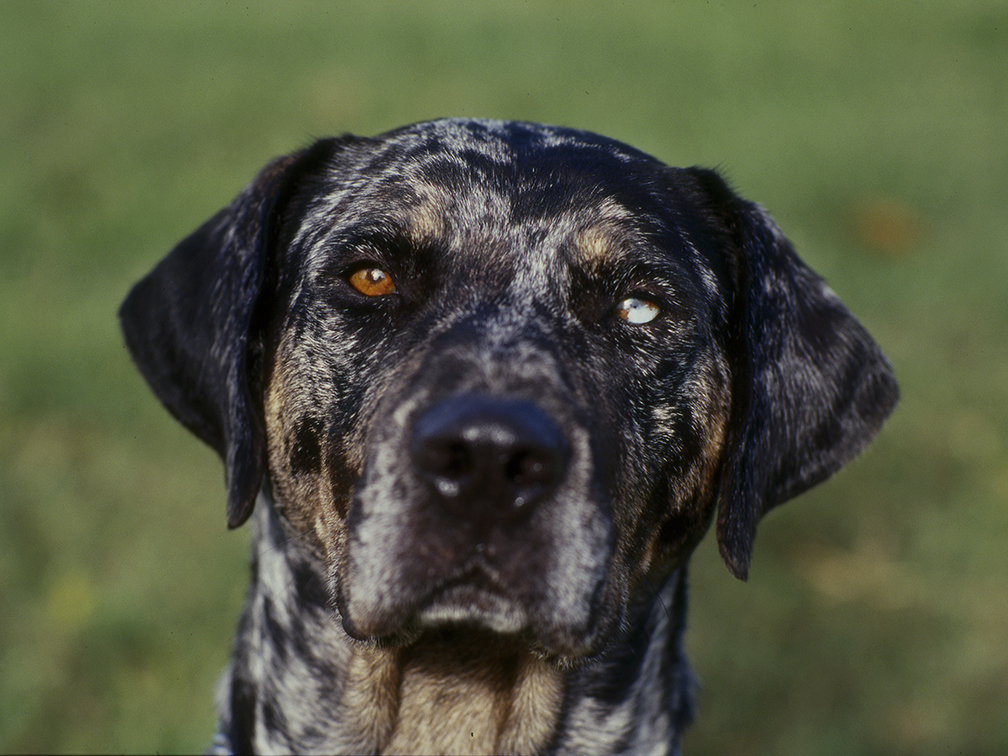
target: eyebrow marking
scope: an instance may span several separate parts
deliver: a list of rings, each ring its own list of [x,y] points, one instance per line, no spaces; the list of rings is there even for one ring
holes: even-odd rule
[[[584,264],[589,267],[595,267],[612,259],[615,250],[622,240],[636,233],[625,222],[633,217],[630,211],[611,197],[606,197],[595,210],[597,220],[591,224],[578,230],[574,238],[577,252]]]
[[[445,217],[445,211],[442,192],[436,187],[428,184],[422,184],[411,187],[416,195],[417,201],[406,207],[403,218],[406,234],[417,243],[424,243],[444,236],[446,232]]]

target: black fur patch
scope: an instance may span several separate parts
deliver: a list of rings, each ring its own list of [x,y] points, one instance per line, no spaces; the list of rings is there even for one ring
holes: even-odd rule
[[[291,469],[294,474],[318,474],[322,463],[320,441],[320,436],[323,431],[323,425],[315,419],[304,419],[296,427],[290,452],[290,461]]]

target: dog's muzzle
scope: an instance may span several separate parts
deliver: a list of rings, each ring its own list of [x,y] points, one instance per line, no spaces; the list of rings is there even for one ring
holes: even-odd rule
[[[531,396],[499,395],[475,391],[440,396],[412,413],[392,412],[376,424],[383,436],[367,466],[348,519],[347,558],[338,576],[338,602],[345,629],[354,637],[406,641],[425,629],[464,624],[478,626],[500,633],[529,633],[544,648],[563,656],[579,654],[596,636],[595,612],[611,548],[611,524],[584,440]]]

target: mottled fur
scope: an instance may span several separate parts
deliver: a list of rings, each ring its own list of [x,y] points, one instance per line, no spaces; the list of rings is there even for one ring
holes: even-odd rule
[[[410,126],[377,138],[332,138],[269,164],[237,199],[181,244],[131,292],[120,313],[128,344],[143,375],[174,415],[220,453],[226,465],[229,526],[254,518],[252,581],[231,664],[220,686],[220,749],[344,753],[673,753],[691,716],[690,671],[681,651],[688,557],[716,514],[719,548],[734,575],[746,577],[757,520],[769,509],[829,476],[868,443],[896,402],[896,384],[881,351],[823,282],[802,263],[764,210],[735,196],[713,171],[670,168],[623,144],[584,132],[529,124],[454,119]],[[394,284],[394,290],[360,288],[353,276],[362,269]]]

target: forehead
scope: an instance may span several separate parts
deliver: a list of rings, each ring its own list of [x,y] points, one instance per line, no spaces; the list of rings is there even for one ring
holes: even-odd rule
[[[465,248],[473,244],[505,247],[514,255],[524,249],[565,249],[583,266],[594,267],[616,257],[623,251],[662,241],[687,252],[692,246],[673,219],[678,215],[674,193],[666,192],[658,196],[644,188],[668,179],[667,168],[654,159],[612,140],[571,130],[521,124],[478,121],[446,121],[409,127],[372,140],[363,140],[335,158],[326,176],[325,191],[320,193],[301,230],[301,235],[326,236],[395,236],[417,245],[436,243],[447,248]]]

